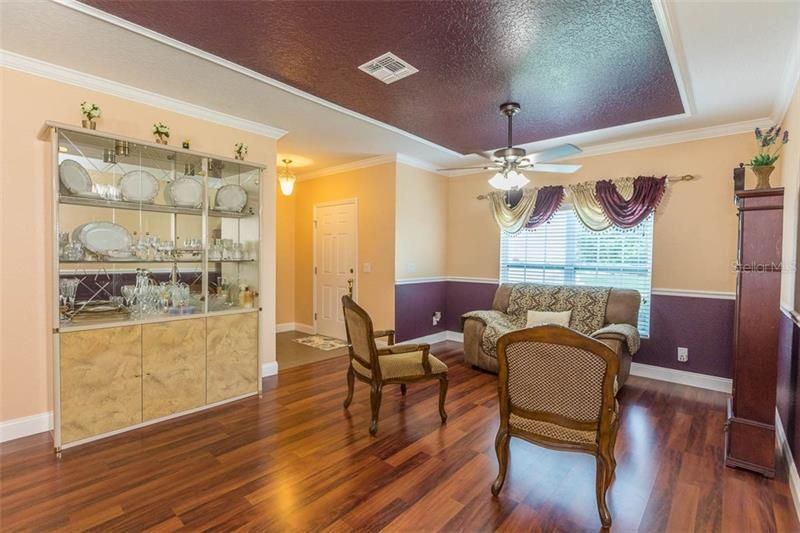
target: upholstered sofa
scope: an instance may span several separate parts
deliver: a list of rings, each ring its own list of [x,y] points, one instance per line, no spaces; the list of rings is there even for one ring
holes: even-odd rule
[[[487,326],[487,321],[492,321],[495,337],[498,333],[524,328],[524,317],[519,316],[520,311],[531,305],[529,301],[520,301],[525,290],[533,288],[549,291],[569,291],[577,305],[592,305],[592,313],[604,313],[602,317],[595,316],[594,326],[588,327],[585,323],[577,325],[570,322],[570,327],[599,340],[609,346],[619,357],[618,386],[623,386],[629,374],[632,356],[639,348],[639,335],[636,329],[641,298],[637,291],[625,289],[606,289],[607,299],[599,302],[591,298],[584,298],[584,291],[598,291],[598,288],[582,287],[556,287],[531,284],[501,284],[495,294],[491,311],[467,313],[462,318],[464,338],[464,353],[466,362],[489,371],[497,372],[498,366],[496,355],[487,341],[483,339]],[[556,302],[551,296],[545,309],[535,309],[542,311],[563,311],[565,306],[564,301]],[[508,313],[510,306],[512,312],[516,314],[516,318]]]

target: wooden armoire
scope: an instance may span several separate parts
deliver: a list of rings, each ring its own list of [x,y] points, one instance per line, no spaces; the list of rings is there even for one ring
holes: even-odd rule
[[[738,224],[737,282],[734,332],[733,389],[728,404],[725,445],[725,465],[747,469],[772,477],[775,471],[775,416],[780,292],[784,188],[772,188],[737,191]]]

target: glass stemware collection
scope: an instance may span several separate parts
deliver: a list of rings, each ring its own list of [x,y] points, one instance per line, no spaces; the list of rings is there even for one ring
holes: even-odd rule
[[[173,281],[157,282],[147,269],[137,269],[135,285],[125,285],[121,287],[121,291],[125,305],[136,318],[143,318],[165,314],[192,314],[195,310],[190,288],[186,283]]]

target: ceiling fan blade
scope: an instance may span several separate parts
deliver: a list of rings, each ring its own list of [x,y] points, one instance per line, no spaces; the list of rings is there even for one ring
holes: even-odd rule
[[[531,168],[527,171],[541,172],[562,173],[573,173],[581,169],[583,165],[575,165],[553,164],[536,164]]]
[[[490,156],[492,155],[490,153],[479,151],[475,150],[477,151],[472,151],[467,154],[468,155],[476,155],[481,157],[490,161],[494,161],[494,158]]]
[[[535,163],[541,163],[565,158],[583,152],[580,148],[571,144],[564,144],[527,156],[527,159]]]
[[[447,168],[440,168],[436,171],[448,171],[471,170],[498,170],[502,167],[493,166],[489,166],[484,165],[484,166],[463,167]]]

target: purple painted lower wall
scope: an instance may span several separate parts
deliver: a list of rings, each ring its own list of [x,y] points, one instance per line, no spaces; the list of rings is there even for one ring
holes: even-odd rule
[[[447,314],[446,310],[447,294],[445,281],[408,284],[400,284],[395,286],[395,320],[396,340],[401,341],[426,336],[447,330],[445,321]],[[442,312],[442,319],[437,326],[433,326],[432,321],[433,314],[437,311]]]
[[[731,299],[674,296],[653,294],[652,296],[649,339],[642,339],[642,347],[634,357],[634,362],[727,378],[732,378],[733,329],[735,301]],[[677,347],[687,347],[689,356],[687,363],[677,362]]]
[[[797,420],[800,409],[797,386],[800,375],[800,329],[785,312],[781,312],[779,328],[778,366],[777,371],[777,407],[786,437],[797,467],[800,468],[800,452],[797,447],[800,443],[800,428]]]
[[[734,301],[730,299],[665,295],[652,295],[650,336],[642,341],[642,348],[634,357],[634,362],[727,378],[732,377],[732,360]],[[490,309],[497,286],[495,283],[483,283],[448,281],[396,285],[396,327],[399,341],[416,338],[447,330],[452,331],[462,331],[460,315],[471,310]],[[443,322],[435,328],[431,323],[431,314],[437,310],[444,310]],[[677,350],[679,346],[688,348],[689,360],[686,364],[677,361]]]

